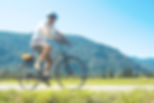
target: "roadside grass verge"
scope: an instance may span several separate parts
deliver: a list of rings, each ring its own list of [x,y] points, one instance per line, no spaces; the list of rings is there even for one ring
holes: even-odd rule
[[[88,80],[87,78],[86,84],[89,85],[154,85],[154,78],[89,78]],[[13,78],[9,79],[0,79],[0,85],[1,83],[8,84],[16,84],[19,82],[15,79],[11,79]],[[63,81],[67,84],[70,84],[78,82],[78,80],[76,79],[71,79],[67,80],[65,80]],[[52,79],[51,82],[51,84],[57,84],[57,81],[54,79]]]
[[[80,90],[76,91],[67,91],[69,90],[55,91],[18,91],[11,90],[7,91],[0,91],[0,103],[154,103],[154,91],[139,90],[135,90],[130,92],[101,92],[83,91]]]

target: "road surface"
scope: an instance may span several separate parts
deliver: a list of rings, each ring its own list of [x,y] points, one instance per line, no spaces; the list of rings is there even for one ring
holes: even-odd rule
[[[150,90],[154,90],[154,85],[86,85],[82,87],[82,90],[86,90],[97,91],[130,91],[138,89]],[[17,84],[0,84],[0,90],[24,90]],[[42,84],[38,86],[35,90],[62,90],[62,88],[61,88],[57,85],[53,85],[49,87],[48,87],[45,85]]]

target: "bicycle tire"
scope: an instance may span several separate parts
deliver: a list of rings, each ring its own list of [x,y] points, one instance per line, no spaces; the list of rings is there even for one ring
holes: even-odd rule
[[[67,64],[72,60],[73,60],[81,66],[82,77],[81,75],[80,79],[80,83],[78,85],[77,84],[75,88],[72,89],[77,89],[82,87],[85,83],[87,78],[87,68],[85,64],[78,58],[76,57],[70,56],[60,61],[56,67],[55,72],[55,76],[58,82],[58,84],[63,88],[67,88],[64,86],[66,85],[62,83],[62,78],[60,73],[62,69],[62,65],[66,65]],[[64,69],[68,70],[68,68],[66,68]]]
[[[18,80],[19,84],[22,89],[31,90],[35,89],[39,84],[40,81],[39,81],[37,72],[35,70],[35,73],[33,73],[30,71],[32,71],[30,67],[29,68],[28,64],[23,63],[19,66],[18,70],[19,74],[18,76]],[[28,80],[31,79],[33,78],[35,80],[30,83],[32,84],[28,84]],[[28,76],[32,75],[31,76],[33,77],[26,77]],[[31,72],[31,74],[29,73]]]

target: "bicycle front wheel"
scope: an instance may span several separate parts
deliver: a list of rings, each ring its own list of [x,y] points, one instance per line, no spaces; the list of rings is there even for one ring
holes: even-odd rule
[[[63,60],[57,65],[56,69],[56,73],[55,74],[57,75],[55,75],[61,87],[66,88],[76,89],[82,87],[85,83],[87,76],[87,69],[83,62],[79,59],[75,57],[69,57]]]

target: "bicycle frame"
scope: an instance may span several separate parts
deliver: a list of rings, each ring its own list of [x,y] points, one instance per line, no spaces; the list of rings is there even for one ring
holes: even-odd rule
[[[66,60],[69,55],[68,55],[64,49],[64,44],[60,43],[58,45],[58,49],[59,53],[55,54],[59,56],[57,56],[52,60],[57,61],[61,56],[63,60]]]

